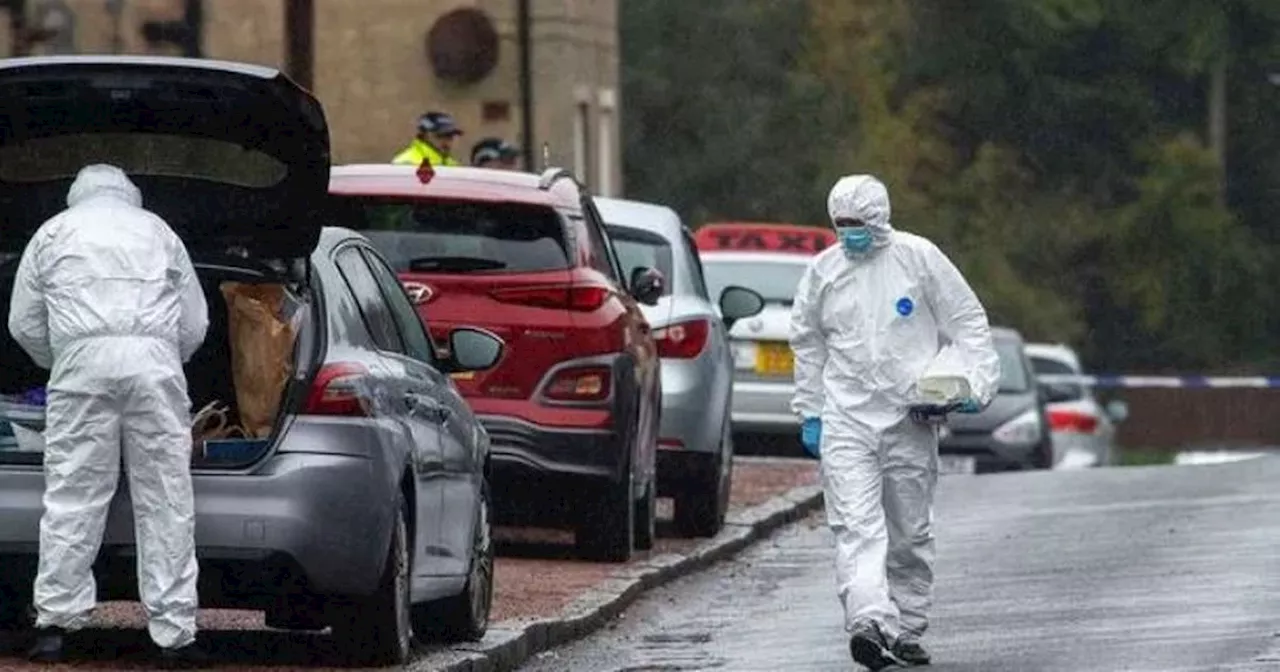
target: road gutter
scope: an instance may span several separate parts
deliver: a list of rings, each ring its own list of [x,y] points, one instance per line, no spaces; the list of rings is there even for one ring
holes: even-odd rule
[[[602,628],[621,613],[643,593],[731,557],[780,528],[802,518],[822,505],[822,486],[807,485],[794,488],[759,505],[729,514],[720,534],[699,544],[686,553],[657,555],[644,563],[619,569],[612,577],[573,602],[556,617],[534,620],[520,619],[493,624],[483,641],[434,651],[410,663],[405,669],[415,672],[511,672],[538,653],[564,645]]]

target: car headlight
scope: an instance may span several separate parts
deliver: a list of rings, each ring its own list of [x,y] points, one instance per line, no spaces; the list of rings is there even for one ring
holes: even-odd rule
[[[1044,437],[1044,431],[1038,411],[1033,409],[1025,412],[1004,423],[993,432],[993,438],[1000,443],[1011,445],[1024,445],[1037,443]]]

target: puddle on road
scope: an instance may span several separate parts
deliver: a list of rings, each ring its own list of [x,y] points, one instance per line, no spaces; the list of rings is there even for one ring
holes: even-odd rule
[[[711,641],[712,635],[708,632],[699,632],[695,633],[662,633],[644,636],[642,641],[647,644],[704,644]]]
[[[713,655],[701,648],[713,640],[712,632],[705,631],[670,631],[644,635],[635,650],[637,655],[643,662],[616,668],[615,672],[691,672],[726,668],[728,663],[726,659]]]

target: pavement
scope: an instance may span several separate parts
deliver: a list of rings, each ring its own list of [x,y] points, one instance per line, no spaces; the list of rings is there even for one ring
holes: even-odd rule
[[[1280,456],[1204,466],[1166,466],[943,477],[937,502],[938,557],[934,620],[925,642],[934,654],[934,672],[1280,672],[1280,487]],[[541,653],[520,669],[524,672],[824,671],[859,669],[849,660],[833,581],[831,540],[818,514],[782,530],[736,558],[647,594],[600,632],[567,647]]]

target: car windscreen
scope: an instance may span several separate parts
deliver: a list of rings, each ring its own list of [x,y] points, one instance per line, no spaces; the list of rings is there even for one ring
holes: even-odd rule
[[[1077,375],[1076,371],[1066,363],[1056,360],[1031,356],[1033,371],[1038,375]],[[1064,396],[1069,395],[1070,399],[1063,399],[1064,401],[1081,399],[1084,395],[1084,388],[1080,385],[1072,383],[1053,383],[1054,387],[1062,391]]]
[[[616,225],[608,225],[607,229],[626,279],[630,279],[637,268],[652,268],[660,271],[667,280],[664,284],[663,295],[670,295],[673,276],[673,253],[670,243],[659,234],[639,229]]]
[[[565,221],[558,212],[549,207],[510,203],[480,203],[445,201],[404,201],[368,200],[356,208],[364,221],[355,226],[378,248],[397,272],[450,273],[531,272],[570,268],[565,237]]]
[[[994,343],[1001,367],[1001,375],[998,388],[999,392],[1010,393],[1024,393],[1030,391],[1031,385],[1029,373],[1025,367],[1022,346],[1016,341],[1011,341],[996,339]]]
[[[778,263],[751,261],[722,261],[706,256],[702,258],[709,295],[713,297],[719,297],[727,286],[739,286],[754,290],[761,295],[766,303],[789,305],[793,303],[796,289],[807,265],[795,263]]]

